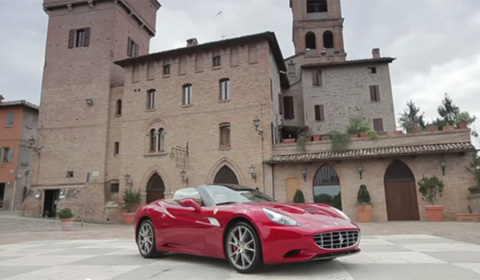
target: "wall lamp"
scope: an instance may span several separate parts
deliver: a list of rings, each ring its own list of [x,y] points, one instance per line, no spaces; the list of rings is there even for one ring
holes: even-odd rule
[[[89,98],[85,100],[87,105],[89,106],[93,106],[94,102],[93,103],[93,99]]]
[[[301,169],[301,174],[304,180],[305,183],[306,181],[307,174],[307,170],[305,167]]]
[[[359,165],[358,167],[357,165],[357,172],[358,170],[360,180],[362,179],[363,169],[363,165]]]
[[[187,171],[184,169],[183,168],[180,172],[180,176],[182,180],[182,183],[185,183],[188,187],[188,180]]]
[[[446,162],[444,158],[442,158],[442,161],[441,159],[440,164],[442,171],[443,176],[445,176],[445,174]]]
[[[249,168],[249,172],[251,176],[251,177],[256,183],[257,175],[255,169],[255,168],[252,164]]]
[[[33,150],[35,152],[39,154],[40,154],[41,150],[43,147],[44,146],[40,147],[35,147],[36,140],[33,136],[27,140],[29,146],[28,147],[28,148]]]
[[[126,185],[131,187],[133,184],[133,179],[131,178],[131,174],[130,176],[128,173],[124,175],[124,179],[126,183]]]
[[[257,115],[253,120],[253,124],[255,128],[255,129],[259,135],[263,137],[263,129],[262,129],[259,127],[260,125],[260,121],[261,123],[260,117],[259,119]]]

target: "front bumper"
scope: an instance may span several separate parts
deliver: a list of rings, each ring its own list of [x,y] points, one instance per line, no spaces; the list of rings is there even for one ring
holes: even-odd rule
[[[277,225],[268,225],[260,226],[259,232],[262,240],[262,248],[264,263],[269,264],[297,262],[321,259],[329,259],[337,257],[344,256],[360,252],[359,246],[360,240],[360,229],[349,222],[345,221],[340,221],[334,225],[325,226],[325,224],[317,223],[309,224],[298,227],[293,227]],[[358,231],[358,239],[352,246],[335,249],[325,249],[318,246],[314,239],[314,235],[331,232],[338,232],[341,231]]]

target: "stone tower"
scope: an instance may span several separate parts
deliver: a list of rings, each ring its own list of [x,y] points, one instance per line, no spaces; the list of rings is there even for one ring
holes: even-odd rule
[[[91,173],[89,208],[94,208],[103,211],[106,170],[107,137],[110,119],[109,109],[110,89],[123,84],[123,69],[112,62],[134,56],[148,54],[150,38],[155,34],[156,13],[161,5],[155,0],[44,0],[43,7],[49,17],[41,100],[41,109],[39,117],[39,127],[36,145],[42,148],[38,154],[33,187],[42,190],[58,189],[61,195],[69,192],[69,188],[73,189],[72,193],[79,195],[84,191],[87,173]],[[99,213],[87,213],[86,217],[91,216],[100,216]],[[38,207],[44,209],[41,198]]]
[[[346,54],[344,49],[343,30],[343,20],[341,12],[340,0],[290,0],[290,5],[293,15],[293,41],[295,49],[295,54],[305,53],[305,58],[307,62],[311,63],[331,61],[346,61]]]

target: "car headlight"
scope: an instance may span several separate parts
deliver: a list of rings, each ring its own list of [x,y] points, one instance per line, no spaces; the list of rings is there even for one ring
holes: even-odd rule
[[[263,211],[268,218],[272,221],[279,224],[289,226],[300,226],[301,224],[295,220],[287,216],[281,214],[272,210],[265,208],[263,208]]]
[[[348,221],[351,221],[349,217],[342,211],[334,207],[331,207],[335,212],[339,214],[342,218]]]

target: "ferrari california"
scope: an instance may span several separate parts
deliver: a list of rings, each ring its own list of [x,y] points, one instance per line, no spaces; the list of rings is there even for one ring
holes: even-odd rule
[[[275,264],[313,260],[329,260],[359,252],[360,230],[342,211],[328,205],[313,203],[305,204],[279,203],[257,190],[239,185],[219,184],[210,184],[177,190],[171,199],[158,200],[139,208],[136,214],[135,235],[140,254],[146,258],[153,258],[168,252],[199,255],[225,259],[240,273],[252,273],[265,264]]]

